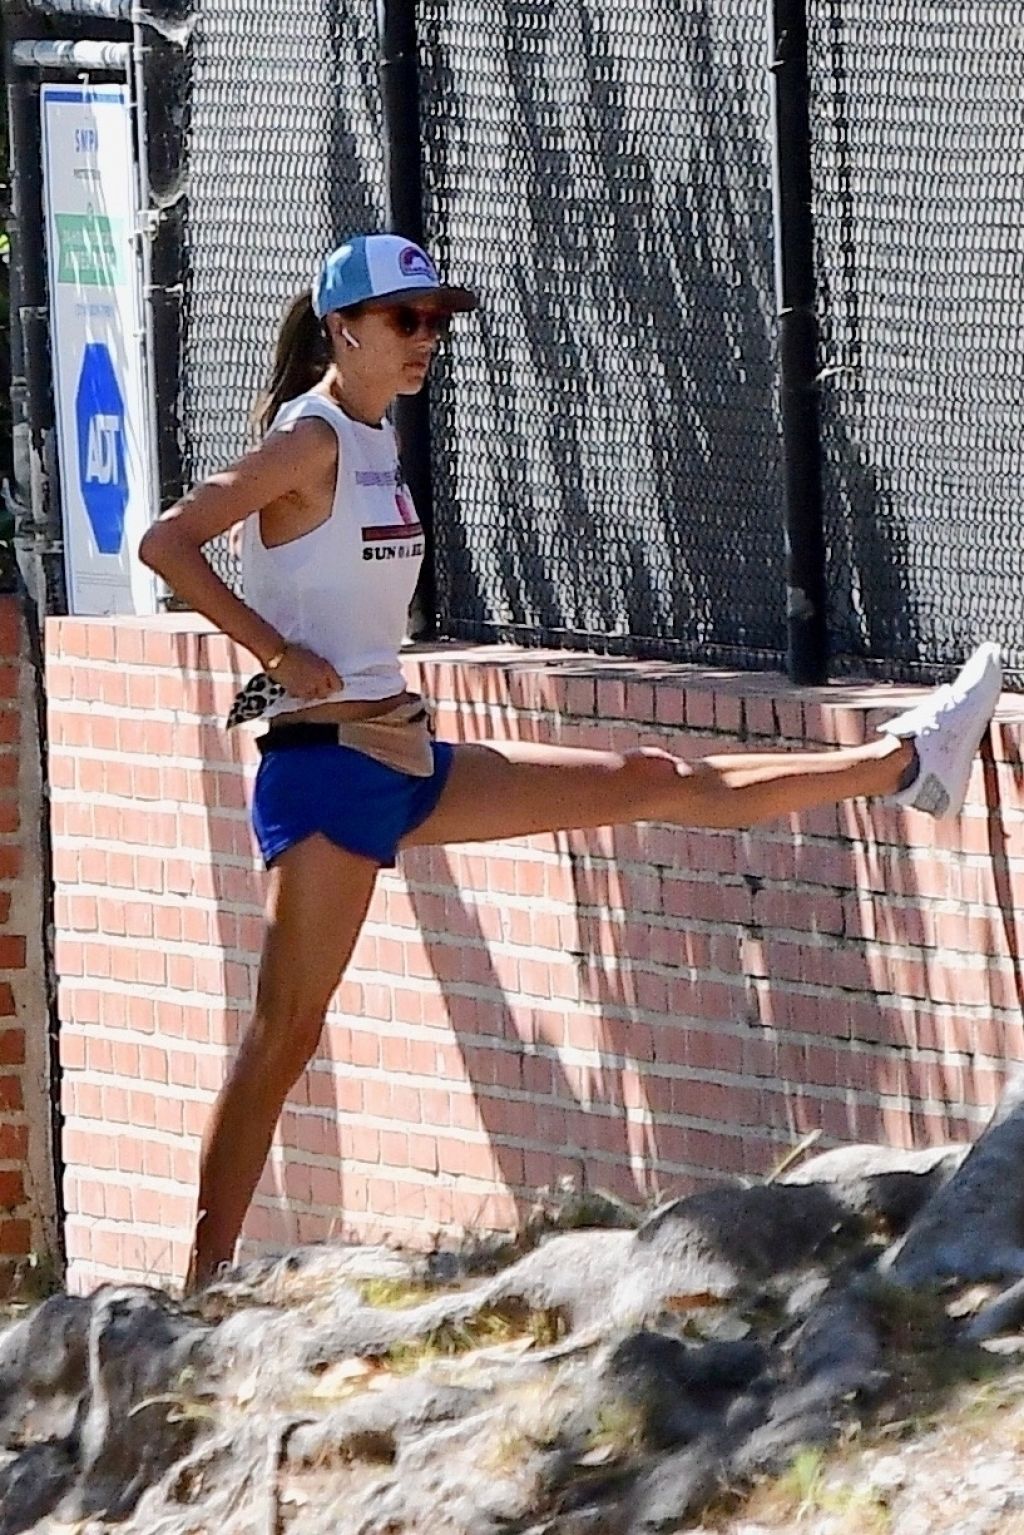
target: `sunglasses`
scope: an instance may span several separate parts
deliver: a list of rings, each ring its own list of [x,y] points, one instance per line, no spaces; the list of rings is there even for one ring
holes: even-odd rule
[[[420,310],[408,305],[396,305],[380,310],[388,325],[403,339],[412,339],[423,333],[432,340],[444,340],[448,336],[450,324],[450,316],[445,313],[429,310]]]

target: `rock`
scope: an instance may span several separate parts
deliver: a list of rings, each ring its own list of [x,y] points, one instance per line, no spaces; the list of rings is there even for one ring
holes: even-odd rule
[[[554,1236],[481,1288],[485,1305],[517,1305],[529,1311],[559,1313],[570,1330],[586,1330],[595,1324],[608,1326],[610,1300],[634,1258],[635,1233],[619,1230],[597,1230]]]
[[[74,1442],[68,1438],[29,1446],[0,1470],[0,1535],[15,1535],[37,1527],[39,1521],[50,1515],[73,1485],[77,1472],[77,1464]]]
[[[707,1501],[788,1469],[801,1449],[828,1445],[895,1383],[919,1389],[911,1363],[916,1350],[943,1364],[940,1351],[968,1339],[993,1348],[993,1336],[1024,1318],[1024,1282],[951,1296],[935,1289],[966,1242],[973,1253],[990,1241],[1006,1274],[1023,1236],[1014,1224],[1024,1206],[1015,1159],[1024,1147],[1024,1092],[1010,1090],[991,1127],[955,1172],[959,1147],[914,1158],[863,1147],[814,1159],[783,1182],[749,1188],[730,1185],[671,1202],[635,1229],[577,1229],[549,1236],[509,1265],[473,1274],[468,1260],[339,1246],[311,1249],[235,1271],[186,1308],[145,1287],[107,1288],[87,1299],[56,1298],[0,1334],[0,1535],[16,1535],[71,1519],[87,1535],[389,1535],[430,1526],[451,1535],[675,1535],[689,1520],[716,1523]],[[973,1502],[960,1523],[980,1535],[1017,1515],[1013,1474],[1014,1454],[969,1461],[977,1475],[949,1475]],[[892,1513],[893,1535],[919,1511],[901,1458],[870,1466],[858,1485]],[[878,1266],[876,1221],[899,1222],[934,1181],[935,1190]],[[815,1535],[836,1524],[826,1500],[837,1488],[812,1457]],[[885,1414],[904,1414],[907,1402],[895,1395]],[[959,1358],[978,1365],[978,1350],[962,1349]]]
[[[982,1491],[1010,1492],[1014,1488],[1019,1476],[1019,1463],[1017,1457],[1004,1456],[966,1469],[964,1478],[970,1486]]]
[[[780,1181],[787,1184],[815,1182],[838,1184],[863,1181],[874,1176],[894,1174],[921,1176],[939,1173],[943,1182],[961,1165],[971,1148],[970,1143],[951,1143],[944,1145],[914,1150],[875,1144],[862,1144],[836,1147],[807,1159],[786,1173]]]
[[[1024,1182],[1019,1175],[1024,1159],[1024,1069],[1009,1074],[999,1103],[989,1125],[956,1172],[927,1203],[902,1239],[884,1255],[880,1267],[899,1283],[916,1289],[954,1278],[967,1282],[1024,1277]]]
[[[414,1379],[395,1383],[390,1390],[360,1397],[315,1422],[298,1425],[288,1438],[286,1455],[288,1464],[295,1468],[345,1458],[365,1458],[393,1463],[404,1440],[436,1424],[463,1418],[481,1406],[481,1393],[463,1388],[438,1385],[429,1379]]]
[[[984,1304],[974,1317],[963,1328],[961,1336],[966,1342],[980,1342],[1017,1329],[1024,1323],[1024,1279],[1021,1279]]]
[[[799,1269],[817,1258],[841,1236],[854,1236],[862,1230],[858,1216],[839,1203],[826,1185],[767,1184],[748,1188],[736,1187],[708,1190],[673,1202],[654,1213],[636,1232],[637,1247],[649,1261],[671,1262],[678,1293],[730,1296],[741,1286]]]
[[[354,1299],[358,1299],[358,1285],[367,1281],[415,1282],[429,1276],[429,1260],[398,1254],[384,1246],[353,1247],[335,1242],[318,1247],[302,1247],[278,1256],[258,1259],[226,1273],[188,1304],[188,1309],[199,1311],[204,1317],[216,1320],[241,1308],[315,1305],[318,1301],[333,1306],[341,1291],[350,1290]]]
[[[91,1300],[59,1294],[43,1302],[35,1312],[7,1328],[0,1336],[0,1441],[5,1445],[29,1440],[58,1439],[72,1433],[88,1378],[88,1338],[92,1308]]]
[[[966,1145],[953,1144],[919,1151],[907,1151],[871,1145],[836,1148],[812,1158],[784,1176],[781,1181],[789,1185],[826,1184],[845,1209],[868,1218],[884,1222],[892,1234],[902,1232],[933,1195],[960,1167],[970,1148]]]
[[[702,1443],[676,1452],[662,1459],[656,1466],[644,1473],[622,1501],[617,1531],[619,1535],[654,1535],[658,1532],[676,1531],[689,1514],[700,1510],[725,1483],[726,1473],[719,1447],[712,1443]]]
[[[544,1232],[600,1228],[637,1228],[642,1222],[642,1211],[609,1192],[595,1188],[581,1188],[575,1176],[567,1175],[553,1188],[546,1187],[539,1190],[526,1222],[526,1236],[535,1240]]]
[[[179,1459],[195,1437],[200,1420],[175,1413],[182,1374],[205,1338],[206,1329],[178,1315],[164,1296],[150,1290],[106,1288],[89,1298],[55,1297],[0,1338],[0,1378],[4,1383],[4,1436],[24,1446],[0,1474],[3,1491],[1,1532],[24,1529],[59,1508],[62,1517],[81,1519],[99,1511],[120,1518],[131,1511],[144,1489]]]
[[[906,1484],[908,1477],[908,1469],[898,1455],[888,1455],[881,1458],[868,1468],[866,1482],[868,1489],[889,1496],[903,1488]]]
[[[736,1394],[750,1385],[766,1368],[766,1355],[758,1343],[709,1343],[694,1346],[658,1332],[640,1331],[626,1337],[611,1349],[599,1370],[599,1379],[625,1406],[635,1412],[646,1442],[658,1450],[688,1442],[720,1428],[723,1415]]]
[[[89,1337],[89,1397],[78,1431],[79,1481],[68,1503],[69,1517],[81,1519],[99,1511],[112,1518],[122,1518],[132,1509],[144,1490],[189,1450],[205,1421],[201,1416],[185,1411],[197,1393],[187,1382],[187,1373],[198,1360],[209,1331],[180,1313],[160,1293],[140,1287],[104,1290],[94,1300]]]
[[[827,1293],[784,1344],[776,1389],[764,1404],[754,1399],[740,1405],[746,1409],[732,1421],[731,1474],[746,1480],[764,1472],[775,1473],[785,1469],[800,1447],[828,1445],[837,1436],[858,1394],[874,1393],[885,1379],[879,1369],[881,1353],[878,1336],[867,1302],[857,1295],[844,1290]]]

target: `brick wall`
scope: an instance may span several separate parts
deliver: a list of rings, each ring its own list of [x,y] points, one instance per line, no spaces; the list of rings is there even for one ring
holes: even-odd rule
[[[20,1260],[31,1254],[53,1260],[57,1251],[50,1087],[50,1019],[43,945],[44,919],[43,808],[36,669],[19,597],[0,594],[0,1287]]]
[[[569,1173],[637,1200],[686,1189],[716,1173],[761,1173],[801,1134],[819,1129],[823,1144],[857,1138],[924,1144],[973,1133],[996,1097],[1006,1058],[1024,1057],[1017,911],[1024,902],[1024,799],[1016,770],[1024,730],[1010,698],[987,767],[978,766],[965,819],[949,827],[864,802],[739,835],[646,827],[410,854],[399,873],[385,876],[314,1065],[294,1096],[246,1231],[247,1248],[341,1235],[429,1240],[441,1229],[507,1227],[535,1188]],[[201,1126],[253,994],[262,896],[244,808],[254,755],[251,737],[217,728],[248,658],[187,615],[155,622],[55,620],[47,631],[70,1282],[81,1288],[108,1274],[161,1278],[183,1271]],[[693,754],[748,742],[861,740],[896,690],[848,685],[800,696],[780,679],[545,653],[444,647],[410,656],[408,672],[439,702],[441,733],[466,739],[491,735],[612,746],[659,742]]]

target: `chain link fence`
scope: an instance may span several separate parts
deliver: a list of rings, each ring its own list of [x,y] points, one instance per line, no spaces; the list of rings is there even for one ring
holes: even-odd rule
[[[370,0],[340,6],[328,0],[199,0],[192,50],[186,135],[189,183],[180,404],[186,449],[185,476],[192,483],[226,464],[253,443],[252,411],[267,376],[275,337],[289,300],[311,283],[318,258],[350,231],[384,227],[384,175],[374,7]],[[211,550],[215,567],[234,584],[238,572],[226,539]]]
[[[571,645],[684,660],[779,665],[786,635],[773,277],[767,18],[763,0],[705,0],[699,5],[622,0],[420,0],[421,110],[427,238],[445,271],[480,288],[483,310],[457,326],[431,387],[436,563],[440,631],[454,637]],[[1024,196],[1016,169],[1024,108],[1024,2],[945,0],[941,6],[810,0],[815,197],[823,361],[821,399],[834,663],[908,678],[950,666],[983,634],[1003,640],[1016,673],[1024,673],[1024,548],[1017,509],[1024,466],[1012,417],[1023,374]],[[198,0],[186,126],[189,202],[180,408],[189,480],[225,464],[251,440],[247,423],[286,301],[309,281],[316,258],[348,231],[384,227],[384,174],[375,9],[370,0],[296,7],[295,0]],[[233,579],[230,553],[219,549],[217,566]]]
[[[830,626],[839,664],[860,670],[871,663],[901,677],[950,667],[981,637],[999,638],[1018,680],[1024,672],[1024,476],[1019,413],[1024,387],[1024,192],[1020,166],[1024,121],[1024,5],[1013,0],[946,0],[929,6],[898,0],[881,7],[866,0],[811,0],[815,206],[823,328],[823,422],[831,585]]]
[[[659,0],[641,8],[626,0],[509,0],[492,10],[465,0],[426,0],[421,9],[423,139],[429,237],[444,261],[477,282],[486,300],[477,325],[453,347],[435,396],[437,580],[442,629],[458,637],[565,643],[686,658],[775,656],[785,645],[780,467],[776,424],[771,283],[771,209],[763,7],[758,0],[715,0],[700,9]]]

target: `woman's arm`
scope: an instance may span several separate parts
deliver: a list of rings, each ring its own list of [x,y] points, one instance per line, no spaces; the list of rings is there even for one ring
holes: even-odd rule
[[[138,550],[141,561],[160,576],[180,599],[265,663],[283,649],[285,639],[228,588],[201,552],[206,543],[267,506],[294,495],[296,522],[301,518],[302,496],[330,476],[338,452],[336,434],[326,422],[314,418],[298,421],[290,431],[273,433],[257,448],[224,471],[208,478],[161,516],[144,534]],[[340,684],[332,667],[333,685],[324,691],[334,691]],[[310,697],[306,687],[288,689]]]

